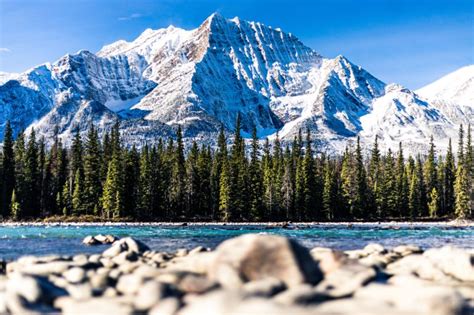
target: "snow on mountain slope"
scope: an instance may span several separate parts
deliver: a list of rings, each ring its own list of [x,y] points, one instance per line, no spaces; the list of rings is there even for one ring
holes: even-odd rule
[[[0,84],[4,84],[6,82],[10,80],[12,80],[16,79],[19,75],[20,74],[14,73],[9,73],[0,71]]]
[[[121,40],[104,47],[96,54],[85,51],[66,55],[54,63],[40,66],[19,75],[0,75],[0,107],[0,124],[10,118],[16,130],[35,127],[39,134],[49,139],[57,126],[65,142],[76,129],[84,133],[90,123],[94,123],[101,131],[110,128],[116,120],[121,120],[121,131],[127,144],[143,145],[160,137],[172,136],[178,124],[183,127],[185,139],[198,139],[212,144],[221,125],[231,134],[238,114],[242,117],[243,136],[249,136],[254,125],[260,137],[279,135],[282,139],[291,141],[300,129],[309,129],[322,150],[341,151],[347,142],[361,136],[363,142],[371,143],[377,134],[380,138],[382,147],[396,147],[399,141],[407,142],[412,149],[426,146],[428,138],[433,135],[442,148],[457,128],[457,124],[471,119],[472,108],[463,104],[472,99],[473,79],[465,70],[441,84],[417,92],[421,95],[431,95],[439,90],[460,102],[452,105],[422,97],[398,85],[387,85],[341,55],[333,59],[325,58],[303,44],[294,36],[256,22],[247,22],[238,18],[226,19],[218,14],[213,14],[194,30],[185,30],[171,26],[164,29],[154,30],[148,29],[131,42]]]
[[[444,100],[452,103],[474,107],[474,65],[470,65],[461,68],[455,71],[416,91],[417,94],[432,100]]]
[[[420,89],[416,91],[416,93],[427,99],[430,103],[447,117],[455,125],[474,123],[474,65],[470,65],[459,69]]]

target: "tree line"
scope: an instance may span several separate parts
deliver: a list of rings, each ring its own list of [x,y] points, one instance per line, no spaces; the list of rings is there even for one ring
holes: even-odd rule
[[[381,152],[376,138],[367,157],[363,153],[359,139],[355,146],[349,145],[341,156],[331,156],[317,151],[308,131],[304,137],[301,131],[291,143],[283,145],[277,136],[271,144],[268,138],[262,146],[254,129],[249,149],[241,135],[241,123],[238,117],[234,135],[229,142],[222,128],[219,134],[216,149],[195,142],[185,151],[181,129],[177,131],[176,139],[158,140],[156,145],[146,145],[139,150],[134,147],[128,148],[122,143],[118,123],[100,139],[97,130],[91,125],[84,140],[77,131],[71,145],[67,148],[56,135],[51,147],[47,148],[44,139],[37,139],[34,128],[28,135],[21,133],[14,139],[10,123],[6,122],[0,168],[1,181],[0,209],[3,220],[27,220],[53,216],[76,217],[91,215],[101,219],[122,219],[154,221],[288,221],[407,220],[426,219],[471,218],[474,169],[473,149],[470,125],[466,137],[460,125],[457,156],[452,152],[451,139],[445,156],[437,156],[432,137],[428,153],[404,157],[402,142],[397,152]]]

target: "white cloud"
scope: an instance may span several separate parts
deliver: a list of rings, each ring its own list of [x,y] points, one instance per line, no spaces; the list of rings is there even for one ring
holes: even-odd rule
[[[1,47],[0,48],[0,53],[7,53],[11,52],[11,50],[7,48]]]
[[[135,19],[141,18],[143,15],[139,13],[134,13],[128,16],[122,17],[120,17],[117,19],[120,21],[127,21]]]

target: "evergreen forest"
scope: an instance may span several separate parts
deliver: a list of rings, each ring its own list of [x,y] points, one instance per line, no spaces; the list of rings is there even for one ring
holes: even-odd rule
[[[457,149],[454,153],[450,142],[448,151],[439,155],[432,139],[428,152],[421,152],[415,156],[405,156],[401,142],[397,151],[380,152],[377,137],[370,148],[362,148],[359,139],[355,145],[348,145],[341,156],[328,155],[320,150],[311,139],[309,132],[301,131],[292,142],[285,144],[278,139],[261,143],[254,132],[251,142],[243,139],[238,118],[234,135],[228,139],[222,128],[215,147],[194,143],[185,149],[180,128],[175,139],[157,139],[156,144],[138,148],[125,146],[121,138],[118,123],[101,138],[93,124],[84,136],[77,131],[71,144],[66,147],[57,136],[49,146],[31,130],[28,134],[22,132],[14,137],[10,124],[6,123],[0,159],[0,215],[3,220],[17,221],[38,220],[52,217],[81,219],[87,216],[99,220],[154,221],[213,221],[236,222],[285,221],[363,221],[468,219],[473,217],[474,160],[471,127],[460,126]]]

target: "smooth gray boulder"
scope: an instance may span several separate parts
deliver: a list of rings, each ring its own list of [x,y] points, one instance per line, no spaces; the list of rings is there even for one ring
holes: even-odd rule
[[[322,278],[322,274],[317,264],[311,256],[308,250],[294,241],[285,237],[269,235],[248,234],[225,241],[217,247],[214,259],[208,267],[208,274],[211,279],[215,280],[225,287],[234,288],[239,287],[246,282],[272,277],[280,280],[285,283],[288,287],[294,286],[304,283],[317,284]]]

